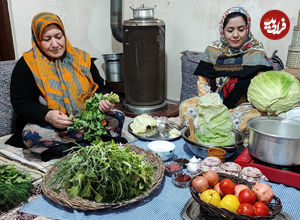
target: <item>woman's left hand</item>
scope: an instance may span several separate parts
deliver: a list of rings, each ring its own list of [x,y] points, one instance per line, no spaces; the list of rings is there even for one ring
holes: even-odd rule
[[[101,100],[99,103],[99,110],[102,112],[107,112],[111,110],[113,107],[114,109],[115,104],[114,104],[107,100]]]

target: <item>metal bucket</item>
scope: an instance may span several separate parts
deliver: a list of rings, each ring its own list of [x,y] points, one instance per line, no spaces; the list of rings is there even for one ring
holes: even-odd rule
[[[291,166],[300,165],[300,123],[296,121],[286,120],[281,118],[271,117],[259,117],[248,120],[247,124],[250,131],[249,136],[249,143],[248,147],[250,155],[262,161],[273,164],[283,166]]]
[[[121,63],[123,55],[123,53],[117,53],[113,54],[103,54],[103,56],[105,63],[105,70],[106,82],[121,82],[122,80],[122,67]]]

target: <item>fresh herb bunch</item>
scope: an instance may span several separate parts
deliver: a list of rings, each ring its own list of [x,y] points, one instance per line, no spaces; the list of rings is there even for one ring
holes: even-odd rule
[[[120,101],[118,95],[114,93],[111,93],[107,96],[102,95],[104,94],[99,93],[95,93],[91,98],[87,99],[85,105],[85,109],[82,113],[79,118],[75,118],[72,114],[68,117],[73,123],[72,125],[68,126],[68,130],[79,130],[83,129],[85,131],[84,135],[84,139],[88,141],[99,140],[101,139],[100,136],[107,133],[106,129],[105,128],[105,123],[103,123],[105,117],[104,113],[100,111],[98,106],[100,101],[103,100],[108,100],[112,103],[117,103]]]
[[[94,142],[92,145],[81,148],[72,155],[61,160],[56,163],[57,169],[52,177],[49,185],[53,191],[59,193],[61,189],[66,189],[68,195],[72,198],[79,196],[83,198],[98,202],[108,202],[108,203],[126,200],[139,196],[140,194],[149,190],[153,181],[153,169],[149,164],[144,161],[145,155],[138,155],[134,152],[130,152],[128,144],[125,148],[118,145],[113,141],[109,142],[105,142],[99,141],[98,143]]]
[[[30,190],[34,189],[33,188],[31,177],[29,174],[22,172],[18,170],[12,165],[1,165],[0,168],[0,211],[6,211],[17,206],[18,205],[22,202],[27,200],[29,196]]]

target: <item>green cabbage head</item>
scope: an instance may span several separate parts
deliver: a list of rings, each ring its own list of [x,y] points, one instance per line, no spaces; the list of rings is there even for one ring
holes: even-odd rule
[[[252,79],[247,93],[248,101],[256,108],[261,111],[266,112],[272,115],[277,115],[281,113],[289,110],[296,106],[300,101],[300,86],[299,82],[295,76],[286,72],[282,71],[268,71],[258,75]]]

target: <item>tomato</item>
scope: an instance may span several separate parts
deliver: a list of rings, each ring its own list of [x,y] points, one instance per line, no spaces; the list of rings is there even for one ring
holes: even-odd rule
[[[235,188],[235,184],[229,179],[223,179],[220,183],[219,185],[220,189],[224,195],[230,194],[234,194]]]
[[[249,189],[244,189],[241,191],[240,192],[238,196],[238,200],[239,198],[240,203],[248,203],[252,205],[255,203],[257,198],[255,192]]]
[[[269,216],[269,209],[266,204],[260,201],[258,201],[254,203],[253,207],[255,212],[255,216]]]
[[[243,214],[249,216],[255,216],[255,212],[253,206],[251,204],[247,203],[241,203],[238,208],[237,211],[238,214]]]
[[[244,189],[248,188],[249,190],[249,187],[243,184],[239,184],[235,185],[235,194],[234,194],[237,198],[238,196],[241,190],[242,191]]]

